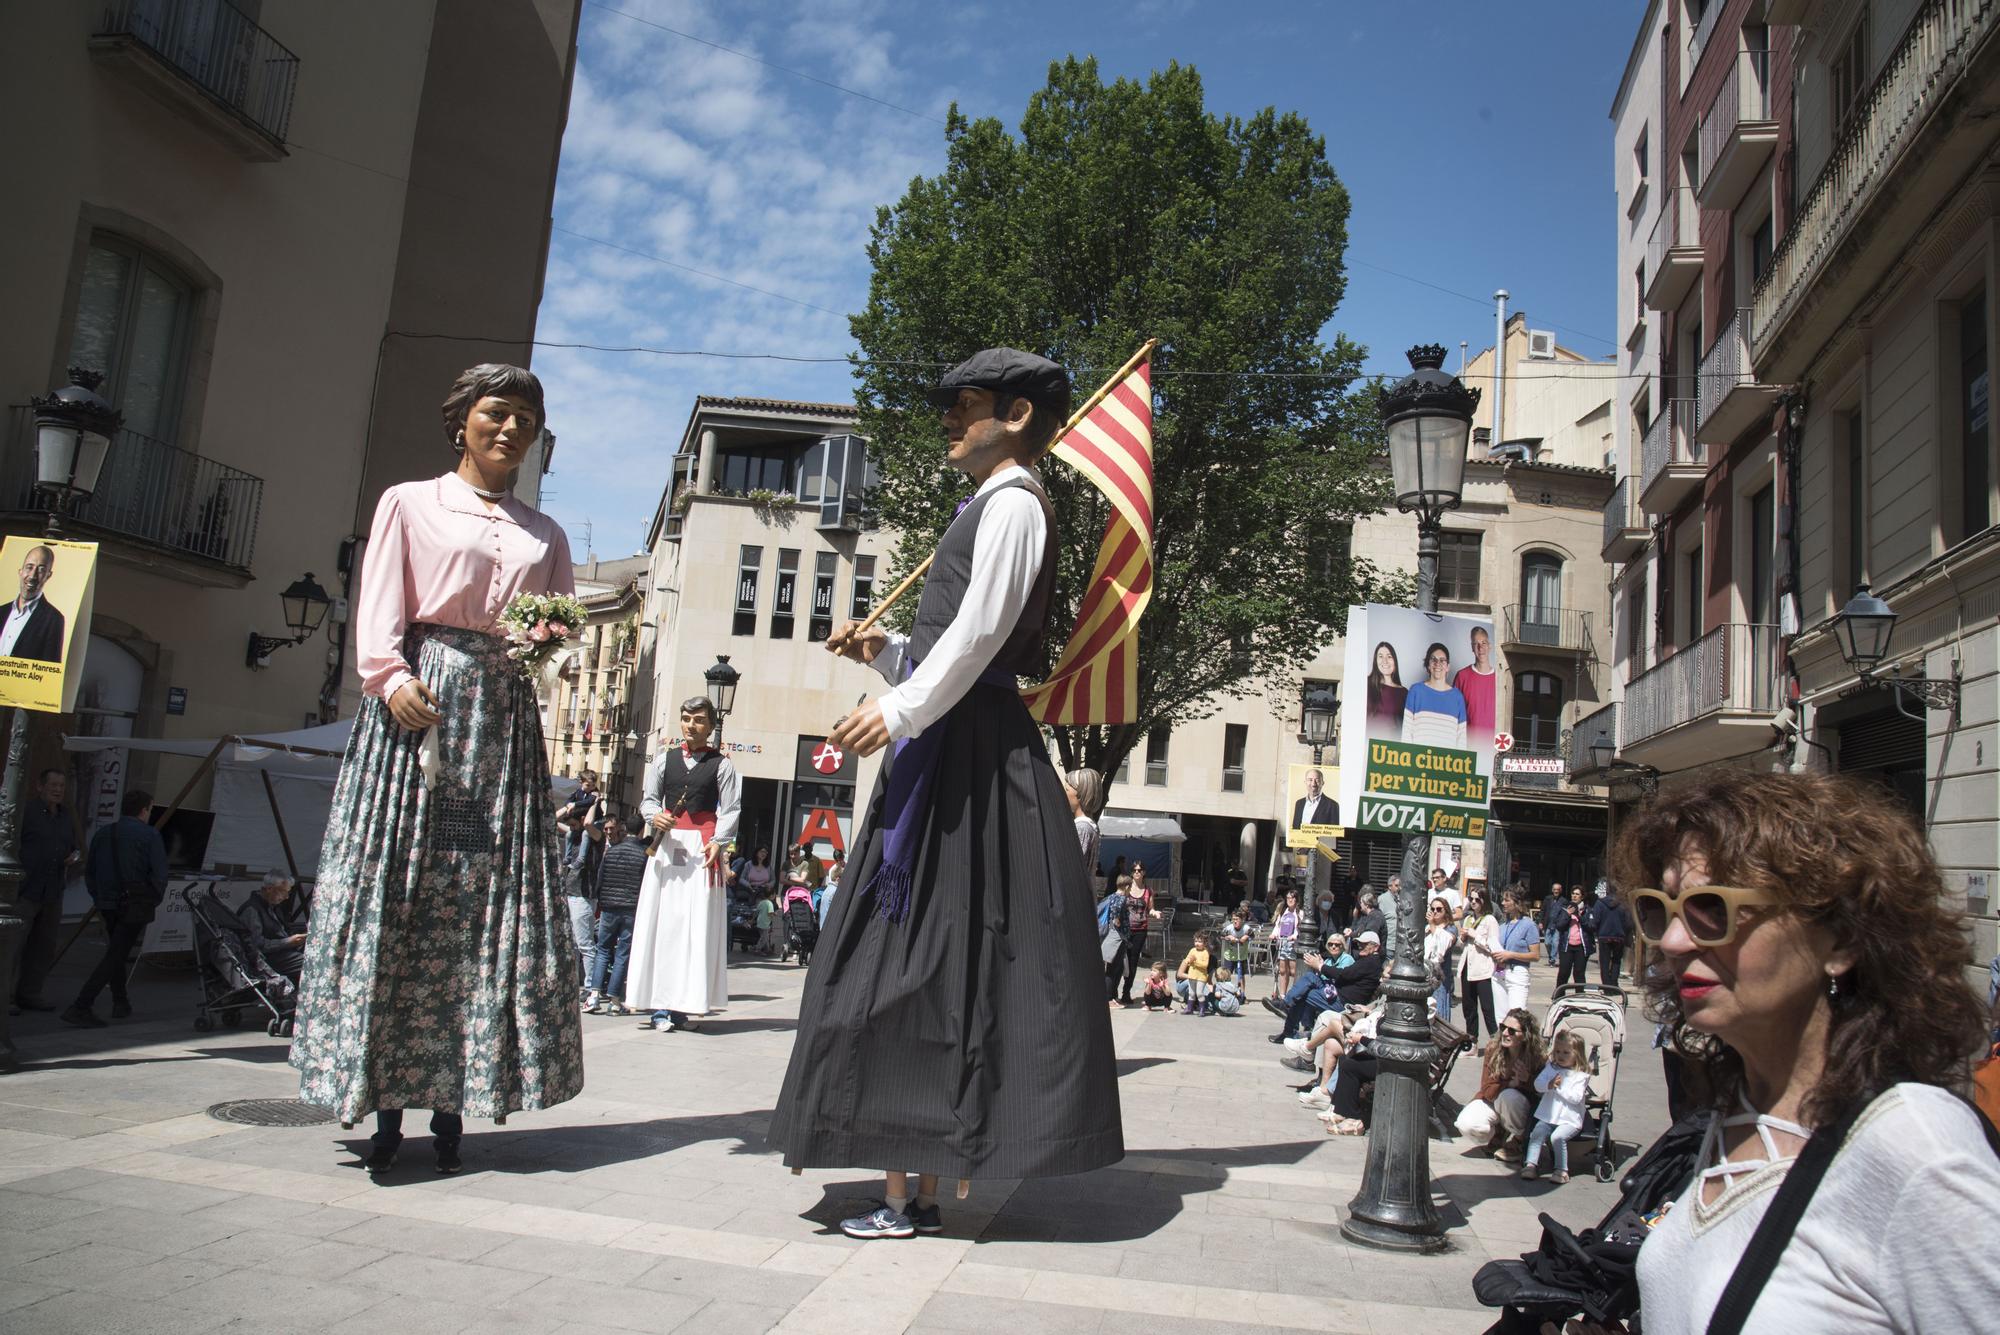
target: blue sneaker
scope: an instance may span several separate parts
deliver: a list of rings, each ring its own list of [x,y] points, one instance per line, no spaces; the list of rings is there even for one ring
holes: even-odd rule
[[[917,1232],[929,1235],[941,1234],[944,1230],[940,1208],[934,1201],[929,1207],[913,1201],[906,1212]]]
[[[914,1235],[916,1228],[908,1214],[892,1210],[884,1204],[865,1215],[843,1220],[838,1227],[849,1237],[866,1240],[886,1238],[906,1239]]]

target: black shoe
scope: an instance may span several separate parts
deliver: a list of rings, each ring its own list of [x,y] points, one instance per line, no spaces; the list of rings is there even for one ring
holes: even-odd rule
[[[38,997],[18,997],[14,1003],[23,1011],[43,1012],[56,1010],[57,1006],[53,1003],[45,1001]]]
[[[367,1159],[365,1166],[371,1177],[377,1177],[385,1174],[393,1169],[397,1161],[397,1150],[391,1147],[376,1146]]]
[[[67,1023],[82,1027],[108,1027],[107,1022],[88,1009],[76,1004],[73,1004],[60,1012],[59,1018]]]
[[[944,1230],[940,1207],[934,1202],[928,1206],[912,1202],[906,1212],[918,1233],[932,1235],[941,1234]]]
[[[1275,1045],[1283,1044],[1288,1036],[1282,1032],[1267,1036],[1267,1041]]]
[[[1265,1008],[1275,1015],[1283,1017],[1286,1013],[1286,1008],[1277,1000],[1268,995],[1260,999]]]
[[[132,1014],[132,1007],[129,1001],[113,1001],[110,1013],[112,1019],[122,1019],[129,1018]]]
[[[462,1171],[462,1163],[458,1147],[454,1145],[449,1147],[439,1146],[436,1151],[436,1172],[441,1175],[454,1175]]]

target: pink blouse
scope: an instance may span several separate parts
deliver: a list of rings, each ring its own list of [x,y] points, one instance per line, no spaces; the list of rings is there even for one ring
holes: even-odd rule
[[[509,496],[490,511],[469,485],[454,472],[432,479],[401,484],[386,491],[378,504],[363,562],[356,616],[356,660],[365,693],[386,699],[415,675],[402,650],[406,629],[413,623],[430,623],[492,633],[499,614],[519,592],[574,594],[574,578],[566,536],[556,521]]]

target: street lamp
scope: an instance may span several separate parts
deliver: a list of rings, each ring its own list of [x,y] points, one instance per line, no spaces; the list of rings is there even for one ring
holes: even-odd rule
[[[92,495],[113,436],[122,427],[122,416],[96,392],[103,378],[99,372],[71,366],[68,385],[30,401],[36,428],[36,493],[46,507],[45,536],[57,537],[64,512]],[[4,772],[0,772],[0,995],[11,999],[15,991],[16,938],[27,926],[16,911],[22,870],[18,855],[22,801],[32,725],[30,710],[16,706],[7,735]],[[13,1068],[17,1062],[10,1017],[0,1015],[0,1070]]]
[[[270,637],[250,632],[245,664],[254,671],[266,665],[264,661],[275,649],[303,643],[317,631],[331,606],[331,597],[317,582],[312,572],[307,572],[303,578],[296,580],[280,594],[286,624],[292,635],[282,637]]]
[[[732,712],[740,672],[729,665],[729,655],[718,655],[717,661],[707,669],[704,675],[709,697],[714,704],[717,712],[716,741],[719,749],[724,720]]]
[[[1313,748],[1313,764],[1322,764],[1324,749],[1336,741],[1339,702],[1337,686],[1325,683],[1306,683],[1302,689],[1301,708],[1301,739]]]
[[[1844,661],[1860,679],[1850,694],[1868,689],[1879,682],[1874,674],[1886,655],[1898,615],[1863,582],[1849,601],[1833,619],[1832,624]],[[1951,679],[1903,678],[1899,671],[1882,681],[1894,691],[1898,710],[1907,717],[1922,719],[1904,707],[1904,699],[1916,700],[1929,709],[1958,710],[1961,690],[1961,672],[1955,661]]]
[[[1394,941],[1386,944],[1393,961],[1383,992],[1387,999],[1374,1048],[1379,1061],[1364,1176],[1340,1232],[1356,1244],[1389,1250],[1431,1252],[1445,1247],[1444,1228],[1432,1202],[1428,1156],[1429,1072],[1436,1055],[1426,1004],[1429,990],[1421,955],[1419,898],[1429,864],[1430,834],[1405,835]],[[1437,344],[1414,347],[1408,354],[1413,371],[1384,395],[1380,407],[1387,436],[1397,508],[1419,516],[1417,611],[1437,611],[1436,581],[1442,513],[1461,505],[1467,445],[1480,394],[1441,369],[1446,349]]]

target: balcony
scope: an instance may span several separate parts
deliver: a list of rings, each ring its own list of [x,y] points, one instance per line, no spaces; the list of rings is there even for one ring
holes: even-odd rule
[[[1668,399],[1646,432],[1642,446],[1640,508],[1647,516],[1670,515],[1699,488],[1707,472],[1706,450],[1695,434],[1699,416],[1699,402],[1689,399]]]
[[[1614,702],[1578,719],[1572,729],[1568,773],[1571,783],[1577,782],[1580,776],[1595,776],[1595,762],[1591,752],[1592,745],[1601,739],[1610,742],[1615,751],[1620,742],[1619,725],[1620,705]]]
[[[1590,647],[1588,614],[1580,610],[1541,605],[1506,605],[1503,610],[1501,643],[1503,650],[1523,650],[1566,653],[1587,653]]]
[[[1718,627],[1633,680],[1626,686],[1620,722],[1623,728],[1621,753],[1625,759],[1669,772],[1756,750],[1772,738],[1771,721],[1778,706],[1779,627],[1768,625],[1727,624]]]
[[[1698,380],[1698,423],[1695,437],[1701,443],[1726,447],[1761,422],[1767,422],[1781,393],[1777,386],[1759,383],[1753,373],[1744,334],[1749,312],[1738,309],[1724,325],[1714,345],[1702,358]]]
[[[123,560],[193,584],[214,587],[241,587],[249,581],[264,482],[256,476],[131,431],[121,431],[111,443],[95,493],[64,522],[73,537],[103,540],[107,558]],[[16,405],[7,447],[0,459],[0,509],[12,516],[41,516],[44,511],[34,495],[35,436],[31,409]]]
[[[1735,68],[1726,75],[1700,126],[1698,202],[1703,209],[1734,211],[1775,151],[1779,131],[1769,103],[1769,51],[1739,50],[1736,55]]]
[[[1702,254],[1698,234],[1698,208],[1692,188],[1679,186],[1667,193],[1649,236],[1645,260],[1646,284],[1645,302],[1649,310],[1676,311],[1702,275]]]
[[[282,161],[299,64],[298,58],[227,0],[112,0],[90,42],[91,55],[100,63],[127,75],[151,96],[187,114],[246,161]]]
[[[1786,26],[1803,24],[1817,0],[1766,0],[1765,21],[1769,26]]]
[[[1726,7],[1726,0],[1707,0],[1702,12],[1695,22],[1687,40],[1685,60],[1681,68],[1683,84],[1690,78],[1717,27],[1721,13]]]
[[[1628,475],[1618,481],[1604,509],[1602,557],[1608,562],[1623,562],[1637,555],[1644,547],[1649,538],[1649,531],[1636,503],[1638,479]]]
[[[1926,0],[1852,112],[1826,163],[1810,185],[1752,299],[1749,338],[1759,377],[1770,384],[1800,380],[1817,349],[1848,323],[1855,307],[1907,250],[1932,215],[1990,148],[1993,118],[2000,113],[2000,43],[1992,40],[2000,22],[2000,0]]]

